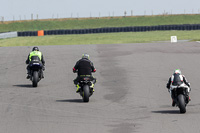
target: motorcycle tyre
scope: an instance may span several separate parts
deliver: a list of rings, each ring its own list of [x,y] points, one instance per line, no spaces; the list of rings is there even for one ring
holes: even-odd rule
[[[184,97],[181,93],[179,96],[178,94],[178,99],[179,105],[180,113],[185,113],[186,111],[186,106]]]
[[[33,87],[37,87],[39,79],[39,75],[37,71],[34,71],[33,74],[32,85]]]
[[[89,90],[89,86],[88,85],[84,85],[83,88],[83,102],[89,102],[89,97],[90,95]]]

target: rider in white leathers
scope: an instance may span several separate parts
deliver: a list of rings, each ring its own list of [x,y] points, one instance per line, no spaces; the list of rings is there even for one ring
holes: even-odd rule
[[[186,90],[186,94],[189,101],[190,101],[189,92],[191,91],[190,84],[186,79],[184,75],[182,75],[180,69],[176,69],[171,77],[170,77],[168,82],[166,86],[167,87],[169,92],[170,92],[172,99],[172,106],[175,106],[175,102],[173,100],[174,96],[174,92],[173,89],[176,88],[178,87],[176,86],[179,86],[187,88]]]

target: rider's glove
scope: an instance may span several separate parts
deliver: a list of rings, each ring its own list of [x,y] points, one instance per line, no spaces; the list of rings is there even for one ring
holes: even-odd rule
[[[73,70],[74,74],[76,71],[76,69],[74,67]]]

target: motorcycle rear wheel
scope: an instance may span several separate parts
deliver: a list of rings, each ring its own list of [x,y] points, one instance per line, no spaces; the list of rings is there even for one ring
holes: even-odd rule
[[[34,71],[33,74],[32,85],[33,87],[37,87],[39,79],[39,76],[37,71]]]
[[[181,93],[179,96],[178,94],[178,99],[179,105],[180,113],[185,113],[186,112],[186,108],[185,99],[183,95]]]
[[[83,101],[85,102],[89,102],[89,97],[90,95],[89,90],[89,86],[88,85],[84,85],[83,88]]]

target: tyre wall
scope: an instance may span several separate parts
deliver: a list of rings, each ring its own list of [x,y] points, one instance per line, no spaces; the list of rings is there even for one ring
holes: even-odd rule
[[[70,29],[72,30],[67,29],[55,30],[50,30],[44,31],[44,35],[58,35],[75,34],[89,34],[102,33],[106,33],[123,32],[139,32],[154,31],[158,31],[175,30],[200,30],[200,24],[185,24],[183,25],[167,25],[149,26],[145,26],[127,27],[115,27],[103,28],[85,29]],[[23,32],[17,32],[18,36],[38,36],[38,31],[25,31]]]

